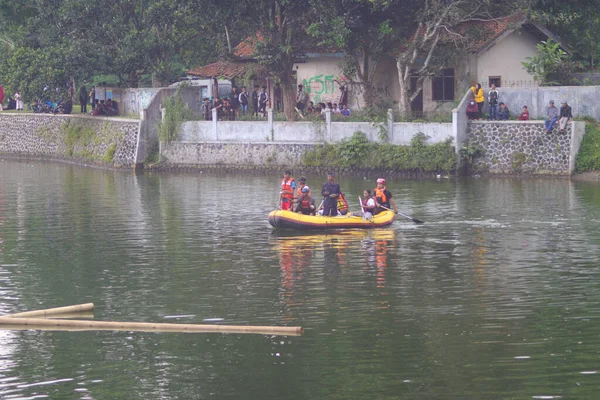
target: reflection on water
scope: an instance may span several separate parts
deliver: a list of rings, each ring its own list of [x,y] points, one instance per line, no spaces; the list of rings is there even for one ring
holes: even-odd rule
[[[600,247],[600,186],[557,180],[390,181],[389,185],[402,211],[427,222],[420,226],[403,219],[384,229],[302,234],[272,230],[265,217],[277,205],[279,178],[255,176],[163,175],[81,169],[67,165],[0,161],[0,311],[4,313],[94,301],[96,320],[279,325],[302,325],[307,333],[299,338],[234,335],[198,335],[96,332],[0,332],[0,398],[163,399],[246,398],[326,399],[330,398],[425,399],[540,398],[594,398],[598,389],[597,349],[600,344],[598,258]],[[369,183],[358,179],[340,179],[349,199],[356,198]],[[322,178],[308,176],[309,182],[318,186]]]

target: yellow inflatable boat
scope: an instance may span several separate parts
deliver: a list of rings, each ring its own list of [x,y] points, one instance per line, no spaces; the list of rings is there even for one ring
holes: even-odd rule
[[[315,216],[305,215],[285,210],[275,210],[270,213],[268,217],[269,223],[276,228],[287,229],[310,230],[323,230],[353,228],[363,228],[365,229],[383,227],[392,224],[395,219],[395,213],[392,211],[384,211],[369,220],[364,219],[360,216],[347,215],[345,216],[328,217],[319,215]]]

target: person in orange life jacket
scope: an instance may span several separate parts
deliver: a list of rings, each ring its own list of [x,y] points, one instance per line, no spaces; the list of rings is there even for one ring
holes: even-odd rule
[[[323,209],[323,216],[337,216],[337,200],[341,193],[340,185],[334,182],[334,175],[331,171],[327,176],[327,181],[323,184],[321,193],[324,198]]]
[[[302,195],[300,198],[296,200],[297,205],[295,211],[297,213],[301,213],[305,215],[315,215],[316,211],[315,200],[310,195],[310,188],[307,186],[305,186],[301,189]]]
[[[295,188],[296,190],[296,184],[295,180],[291,176],[291,171],[285,171],[283,179],[281,185],[280,200],[281,198],[281,210],[290,210],[292,207],[292,202],[294,198]]]
[[[348,213],[349,209],[348,203],[343,193],[340,193],[340,196],[338,197],[338,201],[337,205],[338,211],[341,215],[345,215]]]
[[[363,195],[362,203],[363,215],[365,219],[371,219],[375,213],[376,207],[376,202],[374,198],[373,199],[372,194],[370,190],[364,190]]]
[[[295,194],[294,199],[296,200],[301,197],[302,197],[302,189],[305,187],[307,187],[306,182],[306,178],[303,176],[301,176],[298,180],[298,186],[295,192]]]
[[[396,207],[395,202],[390,191],[386,187],[386,180],[382,178],[377,178],[377,186],[374,190],[374,197],[376,201],[377,208],[375,215],[385,210],[381,207],[383,206],[387,208],[391,208],[397,213],[398,211]]]

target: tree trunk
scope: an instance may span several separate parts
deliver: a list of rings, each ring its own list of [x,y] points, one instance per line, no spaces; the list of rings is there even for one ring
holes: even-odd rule
[[[396,63],[397,67],[398,75],[400,90],[400,97],[398,106],[401,118],[405,118],[409,117],[410,113],[410,103],[409,99],[410,81],[410,77],[408,77],[409,81],[407,82],[405,81],[403,71],[404,70],[402,61],[398,58]]]
[[[295,98],[296,100],[295,82],[293,82],[292,77],[290,71],[286,71],[283,75],[279,77],[281,85],[283,97],[284,113],[288,121],[293,121],[295,116],[296,110],[295,111],[296,105]]]
[[[232,52],[232,48],[230,36],[229,30],[227,24],[224,25],[225,29],[226,37],[228,49],[229,54],[233,53]]]
[[[128,87],[133,88],[137,88],[139,84],[139,75],[135,72],[130,72],[127,79]]]
[[[365,102],[366,107],[368,108],[372,108],[374,107],[375,99],[375,90],[372,84],[372,82],[363,82],[364,91],[363,94],[363,98]]]

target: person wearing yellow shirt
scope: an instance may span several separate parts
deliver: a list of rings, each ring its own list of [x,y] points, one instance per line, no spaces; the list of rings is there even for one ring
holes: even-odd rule
[[[475,85],[471,87],[471,91],[472,91],[476,102],[478,107],[479,118],[483,117],[482,116],[482,111],[485,100],[484,96],[484,92],[480,84],[476,83]]]

